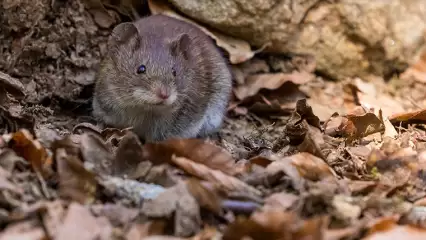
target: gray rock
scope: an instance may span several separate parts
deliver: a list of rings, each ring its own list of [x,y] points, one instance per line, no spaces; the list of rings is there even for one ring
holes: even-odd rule
[[[426,27],[426,1],[422,0],[350,0],[330,1],[308,0],[301,1],[283,0],[223,0],[219,1],[201,0],[169,0],[175,7],[188,16],[206,25],[235,37],[239,37],[249,42],[252,46],[259,48],[267,43],[271,44],[266,51],[286,53],[286,52],[307,53],[313,54],[317,58],[318,69],[334,78],[342,78],[346,76],[361,76],[368,73],[385,74],[395,69],[402,70],[417,56],[420,49],[424,44],[423,33]]]

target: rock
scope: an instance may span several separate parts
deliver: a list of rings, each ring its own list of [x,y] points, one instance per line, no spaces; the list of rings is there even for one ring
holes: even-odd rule
[[[423,33],[426,27],[426,0],[394,0],[390,1],[376,0],[351,0],[329,1],[307,0],[303,1],[279,0],[226,0],[218,1],[196,0],[169,0],[179,10],[190,17],[206,25],[235,37],[239,37],[249,42],[252,46],[259,48],[270,42],[270,46],[265,51],[285,53],[289,52],[313,54],[316,58],[319,70],[333,78],[343,78],[347,76],[360,76],[370,73],[385,75],[397,70],[404,70],[408,64],[412,62],[424,44]]]

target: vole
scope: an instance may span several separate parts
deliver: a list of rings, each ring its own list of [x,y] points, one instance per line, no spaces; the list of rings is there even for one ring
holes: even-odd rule
[[[115,127],[124,128],[131,127],[136,134],[145,141],[159,141],[171,138],[186,138],[205,137],[218,131],[222,124],[232,87],[232,75],[228,64],[210,37],[190,23],[163,15],[153,15],[131,22],[119,23],[112,31],[107,44],[108,48],[107,53],[102,61],[96,78],[93,102],[93,115],[103,123]]]

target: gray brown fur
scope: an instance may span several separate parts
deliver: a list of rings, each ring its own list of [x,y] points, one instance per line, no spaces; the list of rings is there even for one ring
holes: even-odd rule
[[[231,92],[232,84],[232,77],[228,66],[221,54],[209,37],[196,27],[188,23],[169,17],[161,15],[153,15],[131,23],[122,23],[115,27],[108,43],[108,54],[102,62],[97,76],[93,104],[93,114],[101,121],[111,126],[123,128],[132,126],[134,132],[147,141],[157,141],[172,138],[183,138],[202,137],[215,132],[221,126]],[[154,98],[152,94],[155,86],[169,86],[176,89],[177,93],[176,101],[170,105],[153,105]],[[141,75],[135,74],[139,64],[145,64],[147,68],[146,73]],[[135,88],[144,92],[135,93]],[[176,78],[172,73],[176,69]]]

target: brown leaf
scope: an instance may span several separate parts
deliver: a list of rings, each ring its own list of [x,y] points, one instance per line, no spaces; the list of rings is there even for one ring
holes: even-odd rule
[[[39,203],[43,209],[45,211],[41,211],[43,224],[49,236],[52,237],[56,236],[59,228],[60,228],[63,219],[65,214],[65,203],[59,200],[55,200],[57,201],[49,202],[42,202],[42,206],[39,201]]]
[[[117,22],[117,16],[113,16],[113,12],[107,10],[103,5],[101,0],[84,0],[83,2],[85,3],[88,10],[92,15],[94,20],[100,27],[104,28],[108,28],[110,27]]]
[[[315,77],[311,74],[306,72],[299,72],[295,71],[289,74],[285,73],[273,73],[257,74],[249,76],[245,81],[244,85],[240,85],[235,88],[234,91],[235,96],[240,100],[250,97],[255,95],[262,89],[274,90],[279,88],[285,83],[289,81],[293,82],[295,84],[299,85],[304,84],[312,80]]]
[[[270,156],[270,157],[273,161],[272,163],[267,166],[266,170],[268,177],[274,179],[277,175],[279,178],[283,174],[287,175],[291,180],[294,188],[298,190],[302,189],[303,181],[303,179],[297,169],[292,163],[292,158],[288,157],[281,158],[276,156]]]
[[[65,240],[69,239],[90,240],[96,239],[103,240],[111,239],[113,233],[113,229],[107,219],[103,218],[96,218],[92,215],[88,209],[83,206],[76,203],[71,203],[65,216],[62,224],[59,228],[57,234],[54,239],[61,239]]]
[[[234,240],[245,239],[245,237],[249,237],[254,240],[269,239],[273,240],[277,239],[284,240],[289,240],[293,239],[292,237],[293,227],[300,221],[295,214],[281,211],[267,210],[269,211],[258,212],[253,214],[249,219],[237,218],[237,220],[230,224],[228,226],[223,235],[223,240]]]
[[[299,173],[302,177],[313,181],[317,181],[329,178],[335,179],[336,175],[325,161],[315,156],[305,152],[300,153],[296,154],[289,157],[292,163],[297,169]]]
[[[21,130],[17,132],[12,135],[12,139],[10,143],[12,149],[17,152],[17,154],[25,159],[30,163],[34,170],[40,172],[45,178],[52,173],[51,167],[52,163],[52,160],[47,151],[41,144],[39,141],[35,140],[29,131],[25,129],[21,129]]]
[[[281,193],[275,193],[271,195],[264,200],[265,202],[264,209],[278,209],[287,210],[291,207],[301,198],[293,194],[284,192],[279,192]]]
[[[231,175],[235,174],[235,162],[231,154],[219,147],[202,139],[171,139],[157,143],[148,143],[143,146],[144,155],[144,159],[147,159],[154,163],[170,163],[172,155],[188,158],[195,162],[205,165],[210,168],[221,171],[227,174]]]
[[[384,130],[384,125],[382,121],[373,113],[367,112],[369,113],[361,114],[362,115],[349,114],[345,116],[349,121],[340,126],[340,130],[345,136],[353,138],[361,138]]]
[[[409,225],[404,225],[402,226],[397,224],[394,219],[390,218],[385,218],[373,225],[369,230],[366,237],[362,239],[369,240],[392,239],[409,239],[418,240],[426,238],[426,230],[421,228],[414,227]]]
[[[56,149],[56,161],[58,170],[59,178],[59,192],[62,197],[69,198],[80,203],[84,204],[93,202],[97,188],[97,182],[94,174],[86,170],[83,165],[81,161],[74,156],[67,154],[64,149]]]
[[[147,200],[143,203],[141,211],[147,216],[153,218],[164,218],[168,219],[174,216],[174,235],[179,236],[186,237],[194,233],[199,231],[201,223],[200,208],[195,198],[191,195],[185,182],[182,182],[160,194],[154,200]]]
[[[84,133],[86,134],[81,135],[80,146],[82,156],[85,162],[90,164],[92,168],[91,170],[96,173],[102,175],[106,175],[106,174],[110,175],[115,169],[112,165],[113,161],[113,157],[110,151],[106,146],[104,142],[100,138],[93,134],[89,133]]]
[[[112,168],[114,176],[126,176],[131,179],[136,179],[145,175],[146,172],[141,163],[144,159],[144,154],[141,143],[137,135],[129,131],[122,139],[119,144],[115,154],[115,158],[113,162]]]
[[[149,236],[160,235],[164,234],[166,225],[166,222],[161,220],[154,220],[149,222],[141,223],[133,223],[126,235],[125,239],[128,240],[136,240],[145,239]]]
[[[219,215],[221,210],[221,199],[215,186],[209,185],[205,182],[204,184],[197,180],[193,179],[189,179],[187,182],[187,186],[189,191],[194,197],[198,202],[198,204],[202,207],[207,209],[213,212],[214,213]]]
[[[273,239],[286,240],[311,240],[309,239],[316,240],[324,239],[324,234],[329,221],[327,217],[316,217],[304,221],[298,218],[294,213],[272,210],[266,210],[268,211],[256,212],[248,219],[244,219],[240,218],[228,226],[224,233],[223,238],[225,240],[230,240],[247,239],[247,237],[254,240],[268,239],[275,240]]]
[[[139,213],[138,208],[130,208],[117,204],[105,204],[91,205],[91,211],[94,215],[98,217],[101,216],[108,218],[112,225],[115,226],[125,226],[130,223],[138,217]]]
[[[181,20],[188,22],[195,25],[197,27],[216,41],[216,44],[220,47],[226,50],[229,54],[230,61],[232,64],[236,64],[244,62],[252,58],[256,52],[252,52],[250,45],[246,41],[222,34],[218,32],[200,25],[194,21],[188,18],[184,17],[180,15],[172,9],[167,1],[161,0],[148,0],[148,4],[150,9],[153,14],[163,14]]]
[[[11,224],[6,227],[0,234],[0,240],[43,240],[48,239],[45,233],[43,228],[41,226],[37,226],[37,224],[30,220],[28,220],[23,222],[19,222],[15,224]]]
[[[252,195],[259,196],[261,195],[261,192],[255,188],[249,185],[234,177],[225,174],[221,171],[211,169],[206,166],[192,161],[186,158],[180,157],[173,157],[172,160],[173,162],[188,173],[199,178],[212,182],[219,185],[224,189],[228,191],[238,191],[245,192]]]
[[[0,88],[3,87],[9,92],[15,96],[16,97],[21,97],[25,96],[25,88],[21,82],[17,79],[16,79],[5,73],[1,71],[0,72]]]
[[[412,122],[425,123],[426,121],[426,109],[421,109],[421,110],[403,113],[391,115],[390,118],[389,118],[392,123],[403,122]]]
[[[322,134],[321,130],[315,127],[308,125],[306,126],[307,130],[307,131],[305,135],[305,138],[301,144],[299,144],[297,148],[298,148],[299,152],[307,152],[322,159],[327,159],[324,155],[322,150],[326,148],[327,146],[330,150],[331,147],[327,145],[324,139],[324,135]]]

